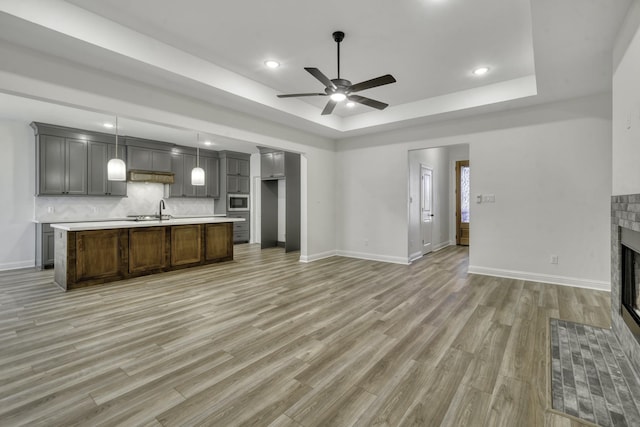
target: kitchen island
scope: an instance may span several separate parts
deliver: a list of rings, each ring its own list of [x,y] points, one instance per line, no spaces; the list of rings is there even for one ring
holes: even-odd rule
[[[55,263],[54,280],[57,285],[66,290],[141,276],[213,263],[233,260],[233,222],[244,221],[244,219],[216,217],[194,217],[144,221],[125,220],[94,222],[59,223],[51,225],[55,235]]]

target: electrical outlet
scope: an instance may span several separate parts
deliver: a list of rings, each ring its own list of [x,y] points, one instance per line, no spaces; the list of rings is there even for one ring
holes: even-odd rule
[[[369,242],[369,241],[368,239],[364,239],[364,245],[367,246],[368,246]]]
[[[52,206],[48,206],[47,209],[47,213],[53,213],[55,212],[55,208]]]
[[[551,255],[550,258],[550,263],[553,264],[558,264],[558,255]]]

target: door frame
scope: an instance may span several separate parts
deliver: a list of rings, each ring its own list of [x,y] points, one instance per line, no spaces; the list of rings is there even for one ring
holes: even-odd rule
[[[461,198],[460,189],[461,179],[461,175],[460,171],[461,167],[469,167],[469,160],[463,160],[459,161],[456,161],[455,169],[456,181],[455,193],[456,201],[456,234],[455,238],[456,242],[456,245],[460,245],[461,233]]]
[[[421,241],[421,252],[423,256],[433,251],[433,230],[435,221],[433,212],[435,208],[434,205],[434,193],[433,189],[434,185],[434,177],[433,168],[426,165],[427,164],[420,163],[419,176],[419,189],[420,197],[418,209],[419,214]],[[423,219],[423,211],[422,213],[424,191],[423,188],[423,170],[429,170],[431,177],[431,192],[430,196],[431,208],[431,219],[430,223],[431,231],[431,237],[429,245],[429,249],[425,253],[424,232],[424,226],[425,222]]]

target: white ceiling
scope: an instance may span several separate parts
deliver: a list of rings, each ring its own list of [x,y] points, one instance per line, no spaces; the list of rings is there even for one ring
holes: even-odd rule
[[[206,0],[170,1],[146,0],[1,0],[0,7],[0,40],[68,61],[94,67],[118,77],[139,82],[336,139],[352,135],[377,132],[409,124],[446,119],[447,115],[476,114],[491,109],[546,102],[611,90],[611,47],[631,0],[604,1],[598,0],[412,0],[397,2],[374,0],[327,0],[320,2],[288,0],[251,0],[228,2]],[[327,98],[277,99],[278,93],[323,91],[322,85],[302,68],[317,67],[330,78],[336,77],[336,46],[330,34],[337,29],[347,33],[341,48],[341,75],[354,83],[389,73],[396,77],[397,83],[364,91],[360,94],[391,104],[382,112],[364,106],[336,108],[333,116],[319,116]],[[473,76],[471,70],[480,65],[490,66],[490,72],[482,77]],[[262,61],[274,58],[283,64],[278,70],[267,69]],[[138,131],[149,125],[148,134],[162,133],[157,124],[139,123]],[[190,129],[180,129],[181,139],[190,139]],[[0,108],[0,115],[11,114],[6,108]],[[59,107],[58,115],[65,116],[64,107]]]

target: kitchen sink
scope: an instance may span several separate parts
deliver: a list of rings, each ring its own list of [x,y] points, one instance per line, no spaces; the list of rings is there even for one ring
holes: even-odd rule
[[[164,220],[168,220],[172,218],[171,215],[160,215],[162,216],[156,215],[129,215],[131,216],[127,216],[133,221],[139,222],[142,221],[153,221]]]

